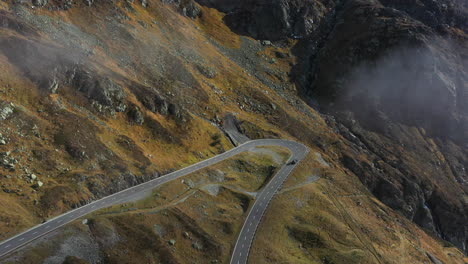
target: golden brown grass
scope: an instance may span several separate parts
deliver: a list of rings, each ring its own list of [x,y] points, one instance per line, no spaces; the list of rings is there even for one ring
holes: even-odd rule
[[[15,235],[18,232],[25,229],[33,224],[38,220],[31,211],[31,208],[26,207],[20,203],[17,199],[13,198],[8,195],[4,193],[0,193],[0,207],[2,211],[0,218],[0,232],[1,236],[0,239],[2,240]]]
[[[228,263],[233,246],[253,198],[244,192],[244,188],[255,192],[271,174],[269,166],[279,166],[268,151],[280,156],[283,163],[289,156],[288,151],[282,148],[262,148],[262,152],[243,153],[213,166],[165,184],[155,189],[149,197],[142,200],[104,209],[87,216],[88,226],[82,225],[80,219],[64,229],[63,235],[54,235],[48,240],[25,248],[15,255],[23,263],[38,263],[53,255],[59,245],[71,235],[92,235],[100,244],[100,249],[110,263],[136,263],[159,262],[170,263],[177,261],[184,263],[195,261],[202,263],[213,260],[218,260],[222,263]],[[215,195],[205,188],[214,184],[219,185],[219,192]],[[107,244],[117,233],[120,240],[112,244]],[[173,238],[177,243],[172,246],[167,242]],[[203,249],[195,249],[194,244],[202,245]],[[194,184],[193,188],[188,187],[189,180]],[[157,230],[163,230],[162,234]]]
[[[204,63],[215,68],[219,75],[207,81],[187,60],[183,62],[210,98],[190,110],[197,114],[207,113],[207,118],[231,112],[238,112],[238,117],[282,138],[297,139],[312,146],[319,141],[328,148],[324,157],[335,169],[325,168],[311,156],[298,169],[285,185],[285,188],[298,186],[313,173],[320,174],[323,178],[319,182],[282,193],[273,203],[260,230],[252,255],[254,263],[281,261],[288,263],[354,262],[375,263],[379,258],[392,263],[426,261],[422,250],[427,250],[448,264],[460,262],[459,252],[452,248],[445,248],[438,242],[377,201],[366,190],[355,177],[345,173],[339,169],[339,153],[347,147],[327,125],[318,113],[306,106],[312,112],[310,117],[298,109],[295,102],[286,100],[254,77],[247,75],[241,67],[225,56],[207,40],[211,37],[227,48],[241,48],[241,38],[230,30],[223,22],[224,14],[203,6],[203,16],[195,21],[182,17],[171,5],[164,5],[159,1],[152,1],[148,9],[134,3],[135,14],[123,8],[124,2],[118,2],[117,7],[130,18],[128,25],[137,28],[136,38],[151,45],[151,36],[157,36],[160,45],[169,53],[186,43],[199,54],[203,55]],[[62,105],[65,112],[81,117],[99,128],[97,139],[124,161],[130,171],[140,175],[137,157],[115,142],[120,135],[130,138],[151,162],[148,171],[178,168],[212,156],[232,146],[223,135],[219,146],[210,146],[213,135],[220,134],[219,130],[194,113],[186,131],[191,131],[180,136],[178,126],[169,118],[148,111],[144,113],[182,140],[182,144],[171,144],[153,136],[146,127],[131,125],[123,114],[118,114],[116,118],[100,117],[98,121],[89,119],[87,112],[78,111],[75,105],[89,108],[89,101],[77,92],[64,87],[59,95],[43,96],[33,84],[0,54],[0,98],[23,107],[26,119],[38,123],[48,142],[33,137],[15,138],[15,145],[0,146],[1,152],[21,146],[30,149],[38,147],[51,153],[52,159],[70,169],[72,173],[84,173],[92,176],[106,171],[89,170],[90,161],[79,163],[71,159],[62,147],[51,144],[53,135],[60,130],[56,123],[67,124],[68,120],[60,116],[49,116],[38,111]],[[174,182],[166,186],[163,192],[167,199],[160,198],[144,202],[145,209],[136,213],[125,214],[113,222],[132,239],[132,245],[140,245],[136,234],[142,235],[142,241],[159,248],[164,255],[186,259],[193,255],[203,261],[206,256],[192,249],[191,243],[183,239],[180,227],[188,225],[181,220],[181,211],[193,220],[204,216],[198,209],[207,201],[214,202],[206,211],[210,217],[198,227],[211,234],[222,228],[230,231],[214,240],[226,247],[222,251],[224,263],[228,260],[230,243],[234,240],[245,213],[238,205],[241,199],[248,199],[229,187],[214,199],[204,190],[197,191],[198,197],[190,196],[186,202],[167,209],[164,205],[188,194],[184,184]],[[95,35],[109,47],[109,52],[97,46],[92,61],[106,72],[140,82],[140,72],[122,68],[106,53],[126,49],[132,55],[133,51],[110,40],[106,30],[93,25],[101,24],[111,8],[73,8],[65,12],[52,12],[44,8],[34,12],[58,18],[75,25],[85,32]],[[29,183],[15,178],[8,180],[1,178],[2,184],[21,189],[24,196],[2,193],[0,197],[0,210],[5,218],[4,223],[16,223],[12,225],[2,225],[0,231],[6,237],[40,222],[44,211],[33,205],[34,201],[44,195],[46,188],[33,192]],[[24,152],[20,158],[30,167],[35,169],[52,193],[57,192],[68,201],[90,198],[90,194],[85,190],[80,194],[63,195],[55,186],[67,188],[68,176],[58,169],[47,170],[44,162],[34,160],[30,162]],[[269,116],[240,110],[236,101],[243,96],[254,97],[264,104],[274,103],[280,108]],[[177,254],[172,254],[165,238],[160,240],[145,236],[156,222],[172,227],[170,235],[177,238]],[[228,183],[252,190],[261,186],[261,181],[249,174],[239,173]],[[123,244],[107,251],[117,261],[139,261],[143,255],[121,253],[126,250]],[[296,58],[278,60],[270,67],[288,73]],[[289,47],[281,48],[268,47],[260,54],[274,59],[276,51],[289,52]],[[70,206],[59,201],[53,214],[68,210]],[[144,110],[128,87],[124,87],[129,94],[129,101]],[[299,240],[305,237],[314,242],[311,246],[306,243],[299,247]],[[218,96],[208,84],[215,84],[224,94]],[[144,252],[159,260],[159,255],[146,248]],[[145,214],[158,206],[163,212],[156,214]],[[5,122],[1,125],[16,130],[16,124]],[[1,171],[1,174],[17,176],[23,173]],[[0,28],[2,38],[13,32]],[[9,9],[7,2],[0,2],[0,9]],[[150,26],[143,30],[139,20]],[[141,226],[134,227],[129,224],[140,221]],[[305,200],[304,204],[297,207],[297,200]],[[223,217],[216,214],[219,210],[225,212]],[[226,96],[226,102],[221,102],[221,96]],[[449,257],[447,252],[452,252],[456,257]],[[129,251],[139,252],[137,246]],[[114,174],[108,172],[110,182]],[[136,55],[135,64],[141,63]],[[108,7],[111,3],[98,3]],[[44,33],[41,37],[51,41]],[[272,81],[279,82],[273,75]]]
[[[240,48],[241,42],[240,37],[232,32],[226,25],[223,21],[225,14],[222,13],[213,8],[203,7],[202,8],[203,15],[197,20],[202,29],[208,34],[221,44],[229,48]]]
[[[258,231],[254,245],[251,252],[250,263],[423,263],[429,261],[425,252],[431,253],[445,263],[463,263],[463,254],[457,249],[453,247],[443,247],[440,241],[428,235],[402,216],[394,212],[369,194],[357,179],[338,170],[320,166],[312,152],[286,182],[285,188],[297,186],[306,181],[311,174],[317,174],[322,177],[318,182],[304,185],[299,188],[293,188],[277,195],[271,204],[261,226]]]

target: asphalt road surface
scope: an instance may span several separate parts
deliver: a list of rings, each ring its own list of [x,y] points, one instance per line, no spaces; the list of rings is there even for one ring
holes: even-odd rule
[[[276,174],[261,191],[257,196],[253,205],[250,210],[248,215],[241,230],[237,241],[234,248],[231,260],[231,264],[246,264],[248,261],[249,252],[255,236],[256,231],[261,222],[261,220],[266,211],[269,204],[275,194],[281,187],[284,182],[297,165],[303,160],[309,151],[308,147],[296,142],[279,140],[279,144],[274,144],[280,146],[287,147],[292,153],[290,160],[297,160],[296,164],[289,165],[287,164],[282,166]]]
[[[276,139],[264,139],[245,142],[237,147],[211,158],[182,169],[105,197],[56,217],[0,243],[0,257],[12,252],[22,246],[76,219],[84,216],[94,211],[114,205],[130,201],[141,192],[148,192],[161,185],[199,170],[213,165],[238,154],[260,146],[279,146],[288,148],[292,153],[290,160],[295,159],[299,162],[293,165],[284,165],[263,189],[259,194],[252,207],[241,231],[233,252],[231,263],[247,263],[248,255],[256,230],[267,207],[273,196],[292,171],[306,155],[309,151],[307,147],[299,143],[292,141]]]

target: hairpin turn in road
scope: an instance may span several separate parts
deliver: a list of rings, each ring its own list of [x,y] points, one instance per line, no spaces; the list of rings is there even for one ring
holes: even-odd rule
[[[45,235],[50,232],[74,220],[100,209],[114,205],[131,201],[137,193],[148,192],[161,185],[168,182],[187,175],[204,168],[208,167],[253,148],[264,146],[278,146],[288,148],[292,154],[289,161],[296,160],[295,164],[284,164],[266,185],[259,194],[250,210],[246,220],[236,243],[232,256],[231,263],[247,263],[249,251],[257,228],[258,227],[270,201],[292,171],[308,153],[309,149],[302,144],[293,141],[277,139],[262,139],[249,141],[221,154],[179,170],[149,181],[118,192],[63,214],[43,223],[0,243],[0,257],[12,252],[22,246]]]

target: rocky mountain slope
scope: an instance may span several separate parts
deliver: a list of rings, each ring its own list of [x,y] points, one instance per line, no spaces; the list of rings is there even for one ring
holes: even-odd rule
[[[329,0],[203,0],[97,1],[21,0],[0,2],[0,189],[0,239],[4,239],[51,216],[173,169],[210,157],[231,147],[219,125],[226,114],[235,112],[245,134],[251,138],[274,137],[290,138],[301,141],[322,154],[330,165],[356,180],[384,204],[418,225],[434,239],[443,238],[466,253],[468,241],[468,164],[467,7],[465,1]],[[376,208],[371,202],[366,208]]]
[[[255,38],[281,41],[290,38],[302,39],[291,49],[300,60],[291,71],[304,99],[323,112],[329,114],[328,122],[354,145],[353,153],[343,153],[342,160],[344,165],[360,177],[361,181],[378,197],[387,204],[430,231],[444,237],[466,251],[467,241],[467,171],[468,124],[467,47],[466,30],[468,26],[466,3],[461,1],[298,1],[289,1],[200,1],[228,13],[224,21],[237,32]],[[354,155],[363,155],[367,161],[356,160]]]
[[[302,39],[292,50],[300,61],[292,70],[293,78],[302,93],[303,98],[322,112],[330,115],[327,121],[356,147],[353,154],[343,154],[342,163],[360,177],[361,181],[378,197],[387,204],[430,231],[444,237],[466,251],[467,241],[467,173],[468,121],[467,36],[468,22],[466,1],[307,1],[238,1],[234,7],[232,2],[208,3],[230,14],[224,19],[235,31],[258,39],[281,40],[288,38]],[[355,154],[367,156],[368,162],[356,161]]]

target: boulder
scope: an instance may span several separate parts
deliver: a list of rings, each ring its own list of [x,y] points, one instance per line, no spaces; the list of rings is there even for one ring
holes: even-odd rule
[[[0,120],[5,120],[11,116],[13,114],[14,110],[14,104],[12,103],[8,103],[1,101],[0,102]]]
[[[186,179],[183,183],[189,187],[190,188],[194,188],[195,186],[194,182],[190,179],[187,180]]]
[[[195,18],[201,16],[201,10],[196,3],[192,0],[162,0],[163,3],[167,4],[171,4],[177,7],[178,9],[183,15],[191,18]]]
[[[181,5],[178,7],[181,9],[181,13],[185,16],[192,18],[192,19],[200,16],[201,14],[201,9],[197,6],[193,0],[188,0],[190,1],[182,1]]]
[[[61,10],[68,10],[73,7],[73,1],[71,0],[63,0],[60,7]]]
[[[32,0],[32,4],[37,7],[42,7],[48,4],[48,0]]]
[[[152,112],[157,112],[163,115],[168,115],[169,113],[169,105],[168,101],[164,97],[160,95],[156,95],[154,98],[154,105],[150,110],[154,111]],[[152,110],[153,109],[155,110]]]
[[[144,115],[141,111],[139,107],[135,106],[132,106],[128,113],[128,116],[132,122],[136,124],[141,125],[144,123]]]
[[[7,138],[5,137],[0,133],[0,145],[6,145],[7,143]]]
[[[53,77],[55,78],[53,78],[49,80],[48,79],[47,86],[47,90],[49,90],[51,94],[52,93],[56,93],[59,87],[59,83],[57,79],[57,78]]]

